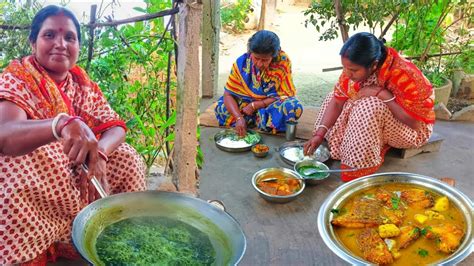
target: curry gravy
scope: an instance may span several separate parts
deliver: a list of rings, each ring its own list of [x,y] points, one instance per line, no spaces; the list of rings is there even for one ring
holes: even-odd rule
[[[431,264],[448,257],[453,253],[445,253],[438,250],[436,244],[437,239],[429,239],[423,234],[427,231],[424,231],[417,240],[412,243],[406,248],[398,250],[400,256],[394,260],[393,265],[422,265]],[[457,206],[451,201],[449,201],[449,208],[445,211],[438,211],[445,219],[429,219],[421,225],[415,218],[415,214],[421,214],[426,215],[424,212],[433,208],[420,209],[416,209],[409,206],[402,200],[401,204],[406,208],[404,212],[405,214],[401,224],[397,227],[402,227],[408,225],[417,226],[420,230],[428,227],[447,223],[455,225],[466,233],[466,222],[463,215]],[[355,200],[364,197],[370,197],[374,195],[379,187],[390,192],[398,192],[414,188],[425,190],[433,196],[435,202],[439,198],[444,196],[421,187],[410,184],[398,184],[388,184],[374,187],[363,191],[351,196],[338,210],[333,210],[339,216],[352,209]],[[357,243],[357,236],[365,229],[358,229],[333,226],[334,231],[339,241],[349,250],[355,255],[359,257],[364,258],[363,254]],[[397,236],[389,238],[397,241],[398,246]],[[373,229],[379,229],[376,225]],[[460,242],[462,243],[464,236]]]

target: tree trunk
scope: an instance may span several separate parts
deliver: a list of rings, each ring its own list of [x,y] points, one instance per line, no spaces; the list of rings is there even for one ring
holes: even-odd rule
[[[173,156],[174,166],[172,179],[178,190],[178,191],[195,195],[197,194],[196,166],[197,128],[197,119],[199,96],[199,56],[200,34],[200,24],[202,9],[202,5],[192,0],[187,0],[179,4],[180,9],[179,16],[179,31],[178,38],[179,44],[177,72],[177,118],[175,128],[175,139]]]
[[[344,43],[346,42],[349,37],[348,36],[348,27],[346,26],[344,16],[342,7],[341,2],[340,0],[334,0],[334,3],[337,21],[339,26],[342,38]]]
[[[261,9],[259,23],[257,29],[260,30],[266,29],[270,29],[271,22],[271,18],[273,18],[276,14],[276,12],[277,0],[262,0],[262,4]]]
[[[220,0],[213,1],[204,1],[203,4],[202,38],[202,96],[212,98],[217,91],[218,81],[218,72],[219,50],[220,15]]]

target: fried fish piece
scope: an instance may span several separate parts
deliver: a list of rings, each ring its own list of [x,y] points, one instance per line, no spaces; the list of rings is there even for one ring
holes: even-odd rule
[[[414,226],[408,225],[409,226],[404,226],[400,228],[401,233],[400,234],[397,241],[399,244],[399,248],[402,249],[407,247],[416,240],[420,237],[420,230],[419,228]]]
[[[379,225],[383,223],[383,220],[380,214],[382,206],[381,202],[375,199],[363,198],[355,200],[353,205],[350,211],[334,218],[331,222],[333,225],[338,226],[350,228],[357,228],[374,227]]]
[[[400,210],[396,210],[387,208],[388,207],[382,207],[381,210],[382,220],[383,224],[387,224],[392,223],[398,226],[400,226],[402,223],[405,215],[404,211]]]
[[[379,200],[383,203],[384,206],[391,209],[398,209],[403,206],[398,206],[398,204],[397,204],[396,208],[395,208],[394,204],[394,200],[398,203],[399,200],[399,197],[396,193],[388,191],[384,189],[380,188],[378,188],[375,193],[375,198]]]
[[[453,224],[448,223],[429,227],[428,228],[426,236],[429,239],[434,239],[436,243],[437,248],[441,251],[447,253],[451,253],[455,251],[459,246],[463,237],[464,237],[465,232],[457,226]]]
[[[420,209],[424,209],[432,207],[434,204],[434,199],[432,193],[431,195],[428,191],[421,189],[414,188],[406,190],[405,190],[401,192],[401,199],[407,203],[410,206],[414,208]]]
[[[393,263],[393,257],[386,244],[383,240],[379,235],[375,229],[369,228],[364,230],[357,236],[357,242],[358,246],[363,253],[364,258],[370,262],[383,265]]]

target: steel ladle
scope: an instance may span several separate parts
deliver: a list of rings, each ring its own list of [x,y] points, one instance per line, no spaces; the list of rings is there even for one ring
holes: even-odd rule
[[[359,169],[354,168],[352,169],[325,169],[307,168],[309,169],[305,169],[301,172],[305,175],[308,176],[318,173],[334,173],[347,172],[351,172],[359,170]]]
[[[91,179],[91,181],[95,188],[98,192],[102,199],[108,196],[104,189],[100,183],[95,176],[92,176]],[[81,166],[83,170],[87,175],[88,173],[88,169],[87,165],[83,164]]]

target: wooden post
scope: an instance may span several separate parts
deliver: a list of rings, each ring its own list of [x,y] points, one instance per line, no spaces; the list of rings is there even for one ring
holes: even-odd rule
[[[180,10],[179,14],[178,49],[177,82],[177,118],[175,128],[175,139],[173,155],[174,167],[172,177],[173,182],[176,186],[178,191],[196,195],[197,193],[197,182],[196,177],[197,167],[196,163],[197,133],[197,120],[199,97],[199,56],[200,34],[200,24],[202,9],[202,4],[192,0],[184,0],[179,6]]]
[[[97,5],[93,5],[91,6],[90,17],[90,22],[89,37],[88,54],[86,67],[86,71],[88,71],[90,67],[91,61],[93,56],[94,38],[94,31],[95,27],[94,25],[96,21],[96,15]]]
[[[217,93],[218,79],[219,44],[220,20],[220,0],[213,0],[211,1],[204,1],[203,4],[202,36],[202,96],[211,98]]]
[[[339,26],[342,37],[344,44],[349,37],[348,34],[348,29],[346,26],[343,12],[341,2],[340,0],[334,0],[334,3],[337,21]]]
[[[262,4],[261,9],[259,23],[257,29],[260,30],[266,29],[270,29],[271,19],[276,15],[276,11],[277,1],[275,0],[262,0]]]

